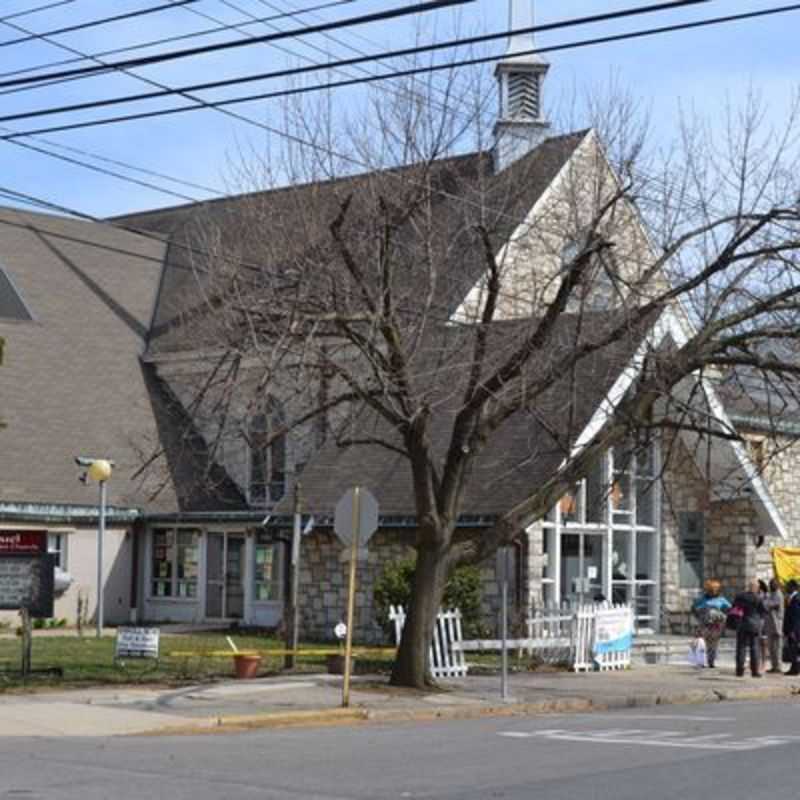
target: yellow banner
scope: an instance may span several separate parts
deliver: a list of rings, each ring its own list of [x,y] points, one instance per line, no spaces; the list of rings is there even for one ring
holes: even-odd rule
[[[800,548],[780,548],[776,547],[771,549],[775,576],[783,586],[789,579],[793,578],[800,581]]]

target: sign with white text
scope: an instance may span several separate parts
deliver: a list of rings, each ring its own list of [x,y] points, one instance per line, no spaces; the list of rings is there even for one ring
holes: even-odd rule
[[[13,554],[38,554],[47,552],[47,533],[38,531],[6,531],[0,531],[0,555]]]
[[[115,659],[128,658],[159,658],[160,628],[128,627],[120,627],[117,631],[115,654]]]
[[[0,610],[14,610],[27,609],[32,617],[48,618],[53,616],[54,588],[54,556],[46,554],[39,555],[1,554],[0,559]]]

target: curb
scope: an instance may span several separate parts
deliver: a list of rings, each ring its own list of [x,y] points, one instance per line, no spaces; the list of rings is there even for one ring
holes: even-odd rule
[[[366,723],[390,723],[452,721],[475,719],[586,713],[668,705],[694,705],[721,702],[758,701],[797,698],[800,694],[800,685],[794,684],[786,687],[748,687],[725,689],[707,689],[687,690],[657,694],[653,693],[637,694],[605,700],[593,699],[589,697],[564,699],[560,698],[523,703],[495,704],[468,706],[433,706],[429,708],[400,709],[340,708],[205,718],[189,721],[184,725],[163,727],[130,735],[145,736],[177,736],[292,727],[316,727]]]

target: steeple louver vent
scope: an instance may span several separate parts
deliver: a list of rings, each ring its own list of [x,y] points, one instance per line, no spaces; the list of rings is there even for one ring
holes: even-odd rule
[[[517,73],[509,75],[508,88],[508,115],[510,119],[521,121],[526,120],[533,121],[539,119],[540,106],[539,85],[539,75],[528,73]]]
[[[549,67],[548,63],[536,53],[534,33],[534,0],[509,0],[509,42],[506,55],[496,66],[499,101],[499,117],[494,129],[495,139],[494,156],[495,170],[501,171],[534,149],[546,138],[549,124],[543,117],[542,92],[543,82]]]

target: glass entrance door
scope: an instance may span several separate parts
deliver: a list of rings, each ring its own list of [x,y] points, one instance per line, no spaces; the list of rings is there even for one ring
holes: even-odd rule
[[[606,594],[606,536],[602,533],[593,533],[581,532],[569,533],[563,532],[561,536],[561,573],[560,578],[562,599],[570,603],[588,603],[607,599]]]
[[[243,535],[228,535],[226,545],[225,615],[227,618],[240,619],[244,618],[244,565],[245,541]]]
[[[244,582],[245,540],[243,534],[228,534],[216,532],[208,532],[206,544],[206,617],[212,619],[241,619],[244,615]]]

